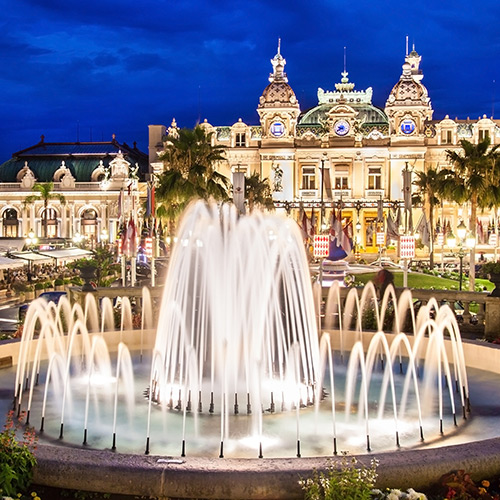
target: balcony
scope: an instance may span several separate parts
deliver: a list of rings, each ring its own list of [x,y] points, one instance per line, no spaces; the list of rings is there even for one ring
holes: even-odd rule
[[[365,197],[368,198],[377,198],[384,197],[385,193],[383,189],[369,189],[365,190]]]
[[[319,198],[319,194],[317,190],[313,189],[301,189],[303,190],[299,190],[299,196],[304,199],[310,199]]]

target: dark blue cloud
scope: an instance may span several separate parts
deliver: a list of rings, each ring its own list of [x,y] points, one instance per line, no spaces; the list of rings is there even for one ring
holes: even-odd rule
[[[136,139],[143,150],[147,149],[148,124],[169,124],[174,116],[182,126],[190,126],[205,118],[214,125],[232,124],[240,118],[249,123],[258,123],[257,104],[271,69],[270,60],[277,51],[278,38],[282,39],[282,53],[287,61],[286,70],[302,109],[315,106],[318,87],[333,89],[343,69],[346,46],[348,76],[358,89],[373,87],[375,104],[383,107],[390,91],[399,78],[404,57],[406,35],[422,56],[423,82],[428,88],[437,119],[448,115],[463,118],[491,114],[500,95],[492,81],[500,81],[497,62],[500,55],[500,40],[495,20],[500,18],[500,3],[496,0],[486,0],[471,7],[470,1],[456,0],[451,9],[448,2],[415,1],[411,5],[395,0],[336,2],[329,0],[287,0],[242,2],[225,0],[201,0],[177,2],[170,0],[99,0],[18,0],[14,3],[3,0],[0,45],[2,104],[0,108],[0,161],[7,159],[11,153],[35,143],[43,132],[47,140],[108,139],[114,132],[120,140],[131,143]]]

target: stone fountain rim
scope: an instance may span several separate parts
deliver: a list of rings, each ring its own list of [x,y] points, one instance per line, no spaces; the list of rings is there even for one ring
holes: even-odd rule
[[[323,470],[339,461],[339,457],[325,457],[245,459],[188,457],[183,458],[151,455],[137,455],[117,453],[106,450],[96,450],[40,445],[36,451],[37,463],[34,474],[34,484],[70,489],[167,498],[199,499],[290,500],[303,498],[303,493],[298,483],[300,478],[308,477],[314,470]],[[424,489],[438,480],[441,475],[453,470],[464,469],[475,479],[491,477],[500,473],[500,437],[463,444],[415,450],[405,450],[363,455],[357,458],[367,466],[371,458],[379,460],[377,487],[382,489],[388,487]]]
[[[244,459],[187,457],[182,459],[183,463],[174,463],[180,457],[172,457],[116,453],[111,451],[52,446],[43,444],[36,449],[37,465],[34,471],[34,484],[68,489],[167,498],[197,499],[288,500],[303,498],[303,493],[298,484],[298,480],[309,475],[315,469],[320,470],[336,462],[336,457],[323,457]],[[464,469],[475,479],[490,477],[500,474],[500,437],[462,444],[414,450],[406,450],[360,455],[360,460],[367,465],[371,457],[379,460],[377,487],[383,488],[387,487],[424,489],[451,470]],[[463,341],[467,352],[473,352],[467,360],[467,366],[494,372],[500,369],[500,347],[479,341]],[[12,343],[1,343],[0,354],[4,354],[2,347],[16,348]],[[486,347],[490,352],[489,356],[480,355]],[[496,370],[486,369],[485,363],[494,366]],[[168,460],[162,463],[157,460]]]

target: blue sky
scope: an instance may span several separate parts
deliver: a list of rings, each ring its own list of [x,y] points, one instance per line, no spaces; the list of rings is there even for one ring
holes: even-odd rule
[[[0,59],[1,63],[0,162],[7,160],[12,153],[37,143],[43,133],[46,141],[107,140],[115,133],[119,142],[136,143],[147,153],[148,124],[169,124],[174,116],[180,126],[191,127],[205,118],[214,125],[230,125],[240,118],[251,124],[258,124],[257,104],[272,69],[270,59],[276,54],[278,37],[282,39],[281,51],[287,62],[286,71],[302,110],[315,106],[318,87],[332,91],[343,68],[343,53],[346,46],[349,77],[358,90],[373,86],[375,104],[383,107],[391,88],[398,80],[404,60],[406,35],[422,56],[423,82],[428,89],[434,109],[434,118],[500,115],[500,30],[500,1],[490,0],[472,3],[464,0],[404,2],[393,0],[342,2],[335,0],[254,0],[249,2],[200,0],[99,0],[0,0]]]

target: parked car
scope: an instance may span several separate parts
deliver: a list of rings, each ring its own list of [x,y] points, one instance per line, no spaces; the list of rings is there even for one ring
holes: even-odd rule
[[[386,268],[390,270],[392,269],[395,270],[402,270],[403,266],[394,262],[389,258],[385,257],[381,257],[381,258],[376,260],[369,264],[369,266],[379,268]]]

